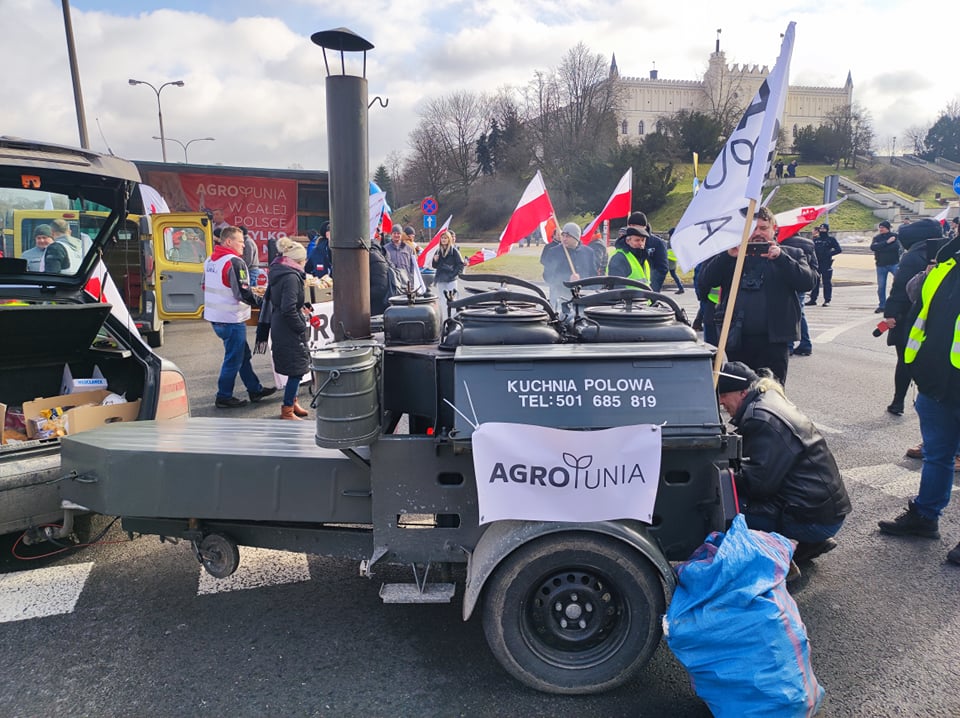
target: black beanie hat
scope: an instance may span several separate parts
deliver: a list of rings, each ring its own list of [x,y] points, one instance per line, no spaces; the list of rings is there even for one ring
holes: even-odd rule
[[[749,388],[751,384],[759,378],[758,374],[742,362],[736,361],[724,363],[721,368],[717,386],[717,390],[718,394],[742,391]]]

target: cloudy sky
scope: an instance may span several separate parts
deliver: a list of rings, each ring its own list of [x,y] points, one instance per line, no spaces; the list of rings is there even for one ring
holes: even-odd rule
[[[165,88],[161,96],[166,137],[182,141],[211,136],[216,140],[190,144],[190,163],[327,169],[323,52],[308,39],[316,31],[346,26],[376,45],[368,55],[369,95],[389,98],[389,107],[370,109],[370,161],[373,169],[393,151],[407,153],[407,138],[423,100],[463,89],[492,92],[503,86],[523,87],[537,70],[555,67],[564,53],[579,41],[607,57],[615,51],[621,76],[646,76],[654,63],[662,79],[700,79],[720,28],[722,46],[729,62],[773,65],[788,21],[797,23],[790,84],[841,86],[852,71],[855,100],[872,114],[880,153],[888,152],[896,135],[898,151],[904,147],[907,127],[931,124],[948,101],[959,98],[956,35],[960,4],[944,3],[926,15],[905,0],[818,0],[762,2],[688,0],[684,3],[614,0],[251,0],[72,0],[72,18],[91,148],[133,159],[161,160],[155,94],[146,86],[128,86],[128,77],[155,84],[182,79],[186,86]],[[59,0],[0,0],[3,56],[1,134],[78,145],[79,139]],[[168,160],[183,161],[183,149],[169,142]]]

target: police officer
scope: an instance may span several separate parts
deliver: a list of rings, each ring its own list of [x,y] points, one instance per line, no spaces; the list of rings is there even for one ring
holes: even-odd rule
[[[923,440],[923,464],[918,494],[903,513],[894,519],[879,522],[880,532],[891,535],[939,538],[939,517],[950,500],[954,477],[954,460],[960,440],[960,318],[960,269],[957,265],[960,242],[953,240],[928,265],[920,296],[911,313],[912,323],[904,352],[904,360],[919,391],[915,404]],[[960,565],[960,543],[946,555],[949,562]]]

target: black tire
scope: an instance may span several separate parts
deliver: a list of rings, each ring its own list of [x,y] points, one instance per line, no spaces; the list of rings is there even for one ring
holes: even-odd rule
[[[639,552],[618,540],[599,534],[567,534],[547,536],[522,546],[504,560],[489,579],[484,591],[482,618],[486,639],[495,657],[511,675],[536,690],[557,694],[586,694],[607,691],[632,679],[651,658],[662,636],[660,618],[665,610],[664,590],[656,569]]]
[[[164,324],[161,322],[157,331],[153,332],[148,332],[144,334],[145,340],[149,347],[154,348],[159,348],[162,346],[164,337]]]
[[[206,571],[211,575],[218,579],[226,578],[235,572],[239,563],[239,549],[236,543],[230,538],[222,534],[212,533],[205,536],[200,544],[201,563]]]

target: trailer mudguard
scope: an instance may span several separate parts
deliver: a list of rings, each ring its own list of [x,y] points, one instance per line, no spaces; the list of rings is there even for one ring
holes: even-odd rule
[[[668,604],[676,585],[676,579],[671,566],[656,543],[649,535],[644,524],[638,521],[626,520],[585,523],[517,521],[510,520],[493,522],[480,538],[471,554],[468,562],[463,609],[463,620],[469,619],[482,593],[483,587],[496,568],[508,555],[527,542],[549,534],[587,532],[608,535],[630,545],[651,562],[660,574],[665,586],[665,596]]]

